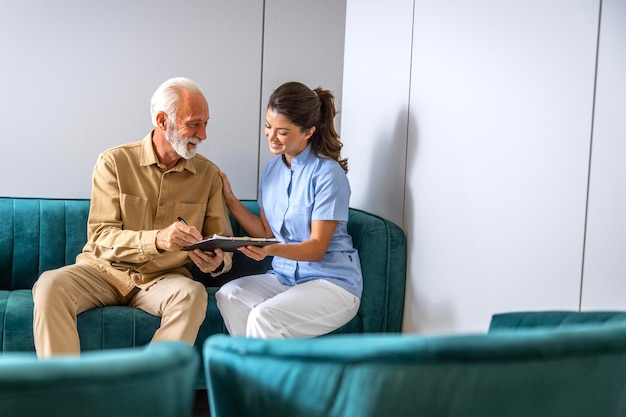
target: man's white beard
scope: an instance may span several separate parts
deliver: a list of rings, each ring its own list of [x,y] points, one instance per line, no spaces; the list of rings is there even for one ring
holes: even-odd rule
[[[177,127],[174,126],[174,123],[170,123],[167,127],[166,132],[166,138],[174,148],[178,155],[185,159],[190,159],[194,157],[197,152],[197,148],[188,149],[187,144],[190,143],[198,145],[201,140],[195,137],[186,138],[179,135],[178,132]]]

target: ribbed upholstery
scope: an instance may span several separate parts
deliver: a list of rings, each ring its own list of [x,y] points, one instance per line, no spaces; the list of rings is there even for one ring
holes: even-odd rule
[[[0,224],[0,289],[30,289],[40,274],[45,271],[73,263],[86,241],[86,230],[89,204],[89,200],[73,200],[0,198],[0,215],[3,220]]]

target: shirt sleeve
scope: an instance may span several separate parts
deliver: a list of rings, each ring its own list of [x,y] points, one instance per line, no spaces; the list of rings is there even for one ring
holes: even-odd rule
[[[311,220],[324,220],[347,221],[349,214],[349,201],[351,192],[347,176],[341,167],[333,161],[325,161],[329,165],[329,169],[321,170],[319,175],[315,181],[315,200]]]
[[[211,182],[211,186],[203,228],[203,236],[208,236],[215,234],[226,236],[232,236],[233,232],[226,207],[222,191],[223,189],[223,183],[220,176],[216,172],[216,180]],[[216,273],[211,273],[213,277],[229,271],[232,267],[232,252],[224,252],[224,265],[222,269]]]

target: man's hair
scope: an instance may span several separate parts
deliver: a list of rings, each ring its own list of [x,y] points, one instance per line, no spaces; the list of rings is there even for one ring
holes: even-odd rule
[[[180,77],[172,78],[162,83],[153,94],[150,105],[151,117],[154,126],[157,126],[157,122],[156,117],[159,112],[165,112],[168,116],[168,118],[175,115],[177,106],[180,96],[181,90],[187,90],[202,93],[202,92],[198,84],[188,78]]]

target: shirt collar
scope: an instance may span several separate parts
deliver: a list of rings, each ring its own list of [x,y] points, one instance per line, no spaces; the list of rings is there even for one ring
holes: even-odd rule
[[[299,166],[304,165],[306,164],[307,160],[311,158],[312,154],[312,151],[310,143],[309,143],[305,149],[299,154],[291,160],[291,169],[293,169]],[[283,162],[285,161],[284,154],[283,156]]]
[[[146,135],[142,141],[142,149],[140,161],[140,166],[161,165],[154,149],[152,142],[152,136],[154,131],[152,131]],[[185,169],[192,173],[196,173],[195,156],[194,158],[188,159],[181,158],[172,169],[174,171],[181,172]]]

